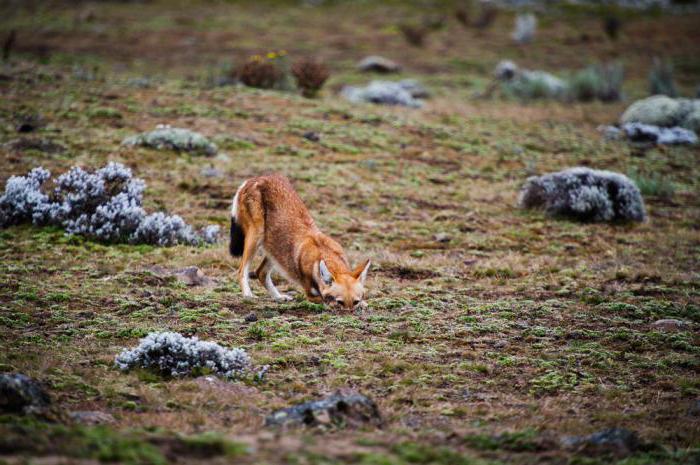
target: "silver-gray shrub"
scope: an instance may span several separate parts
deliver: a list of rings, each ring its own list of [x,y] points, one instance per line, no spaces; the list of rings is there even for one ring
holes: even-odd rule
[[[38,210],[44,209],[49,202],[49,197],[40,190],[41,186],[49,179],[51,175],[49,171],[40,167],[32,170],[25,176],[11,176],[6,183],[5,192],[0,198],[0,227],[5,227],[16,224],[32,221],[34,213]]]
[[[214,342],[202,341],[195,337],[189,338],[174,332],[154,332],[141,339],[139,345],[132,349],[125,349],[115,358],[115,363],[118,368],[125,371],[137,367],[156,370],[162,374],[177,377],[197,374],[206,369],[220,376],[230,378],[241,378],[251,367],[251,360],[245,350],[237,348],[227,349]]]
[[[141,243],[165,246],[180,244],[197,245],[203,242],[215,242],[217,235],[210,233],[201,238],[180,216],[161,213],[147,214],[142,206],[145,184],[141,179],[133,177],[132,171],[122,164],[111,162],[104,167],[92,173],[75,166],[54,180],[54,190],[42,189],[51,176],[49,171],[42,168],[36,168],[25,176],[13,176],[7,182],[5,192],[0,198],[0,228],[29,221],[36,225],[52,225],[62,227],[68,234],[79,234],[104,242],[118,242]]]
[[[644,203],[639,190],[632,180],[621,174],[609,171],[595,170],[583,167],[577,167],[528,179],[521,190],[519,198],[519,205],[524,208],[542,208],[549,215],[566,217],[585,222],[644,221],[646,217]]]

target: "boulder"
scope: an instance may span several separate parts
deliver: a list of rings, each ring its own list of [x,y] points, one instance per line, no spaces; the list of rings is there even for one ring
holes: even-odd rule
[[[640,123],[664,127],[668,127],[679,126],[696,132],[700,130],[700,100],[686,99],[676,99],[662,95],[657,95],[637,101],[630,105],[620,118],[620,124],[633,123]]]
[[[684,321],[675,319],[661,319],[652,323],[652,327],[657,330],[664,332],[677,332],[686,331],[691,327],[688,323]]]
[[[518,202],[521,208],[542,208],[548,215],[567,217],[583,222],[644,221],[646,217],[645,207],[640,191],[632,180],[619,173],[582,167],[574,167],[559,172],[528,178],[521,190]]]
[[[0,375],[0,412],[4,413],[37,414],[43,415],[49,408],[51,400],[48,394],[39,382],[21,373],[5,373]]]
[[[585,436],[569,436],[562,439],[561,443],[563,447],[570,450],[574,450],[579,453],[595,455],[611,455],[619,458],[627,456],[642,448],[642,444],[635,432],[622,428],[610,428]]]
[[[364,72],[391,73],[400,72],[401,68],[396,62],[381,56],[373,55],[364,58],[357,65],[358,70]]]
[[[303,403],[277,411],[266,417],[265,426],[321,426],[328,425],[357,427],[365,425],[381,426],[382,422],[378,408],[373,400],[351,389],[340,389],[330,396],[320,400]]]

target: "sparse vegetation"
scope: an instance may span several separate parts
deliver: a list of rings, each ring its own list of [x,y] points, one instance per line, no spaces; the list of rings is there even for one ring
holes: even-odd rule
[[[475,28],[481,6],[475,2],[464,29],[452,18],[417,48],[406,43],[396,23],[442,15],[457,3],[308,1],[300,2],[58,2],[50,8],[35,2],[14,2],[0,19],[4,31],[17,30],[16,42],[0,73],[0,187],[40,166],[58,175],[77,165],[88,173],[111,162],[122,163],[147,184],[142,209],[181,213],[191,225],[228,224],[232,196],[243,179],[276,171],[289,176],[319,226],[343,245],[351,262],[371,257],[366,309],[344,313],[304,300],[297,287],[274,275],[275,284],[295,300],[277,304],[256,284],[254,300],[242,300],[226,244],[206,248],[105,242],[24,220],[0,229],[0,373],[24,373],[45,385],[60,416],[52,423],[19,412],[0,412],[0,463],[135,463],[367,465],[507,464],[666,465],[697,462],[700,324],[697,226],[700,222],[698,146],[603,141],[597,126],[619,124],[625,107],[647,94],[651,49],[673,62],[678,93],[690,96],[700,80],[696,63],[698,14],[615,10],[611,6],[564,2],[538,9],[537,40],[520,48],[510,38],[515,12],[506,6],[484,31]],[[567,221],[517,207],[518,190],[527,177],[573,166],[626,173],[639,185],[649,222],[620,224]],[[564,95],[553,99],[474,99],[492,80],[492,66],[504,59],[563,77],[593,63],[625,63],[625,103],[579,102]],[[222,377],[205,367],[189,376],[165,376],[149,368],[118,369],[114,357],[149,334],[166,331],[245,350],[253,362],[270,368],[264,376]],[[319,100],[298,97],[282,58],[271,58],[285,76],[271,91],[217,83],[229,70],[217,64],[239,64],[261,50],[286,50],[291,58],[313,56],[333,69]],[[373,79],[355,66],[368,53],[391,57],[403,66],[393,82],[409,79],[422,83],[432,94],[420,108],[355,104],[341,97],[343,86],[363,87]],[[325,397],[345,386],[374,399],[384,426],[357,425],[318,414],[310,427],[275,430],[263,425],[270,413]],[[156,128],[160,123],[205,134],[218,148],[216,155],[121,145],[124,139]],[[644,448],[600,453],[579,450],[574,439],[622,429],[635,431]],[[680,103],[665,97],[631,111],[671,126],[687,120],[676,117]],[[605,37],[599,21],[610,13],[624,19],[624,31],[614,43]],[[161,270],[180,270],[196,266],[208,277],[206,284],[192,286]],[[78,424],[81,418],[112,418],[100,426]],[[614,186],[598,193],[614,198]]]
[[[674,77],[673,65],[670,61],[661,59],[654,57],[652,68],[649,74],[649,89],[650,95],[665,95],[671,97],[678,97],[678,92]]]

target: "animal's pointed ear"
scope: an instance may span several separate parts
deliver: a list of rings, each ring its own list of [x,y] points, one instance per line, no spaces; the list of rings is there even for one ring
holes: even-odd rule
[[[357,267],[353,272],[354,278],[359,279],[363,286],[364,284],[371,264],[371,262],[369,259],[362,264]]]
[[[325,285],[329,286],[333,283],[333,278],[331,274],[326,265],[324,260],[320,260],[319,265],[319,273],[321,278]]]

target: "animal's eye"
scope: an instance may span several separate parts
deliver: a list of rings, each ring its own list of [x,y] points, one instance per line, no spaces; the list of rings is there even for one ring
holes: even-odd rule
[[[336,298],[336,303],[341,304],[343,303],[343,299],[341,298]]]
[[[359,299],[355,299],[354,301],[353,299],[353,306],[357,306],[360,302],[360,300]]]

